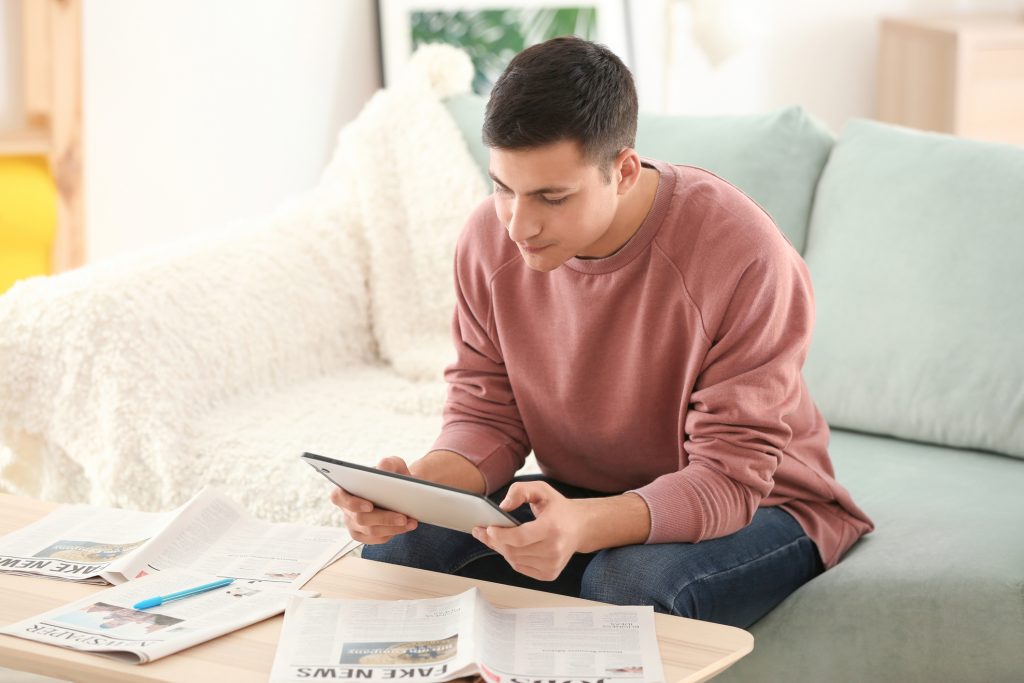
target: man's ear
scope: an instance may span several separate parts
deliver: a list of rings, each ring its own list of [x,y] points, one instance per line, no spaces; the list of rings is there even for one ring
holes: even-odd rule
[[[616,156],[613,166],[613,173],[612,180],[617,182],[617,193],[621,195],[626,193],[639,181],[642,168],[640,158],[635,149],[627,147],[620,151]]]

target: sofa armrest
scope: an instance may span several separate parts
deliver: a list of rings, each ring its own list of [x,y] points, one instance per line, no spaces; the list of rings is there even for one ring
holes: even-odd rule
[[[234,396],[266,390],[373,358],[362,251],[356,231],[346,229],[345,202],[319,202],[309,196],[256,223],[231,227],[210,238],[184,242],[85,267],[62,275],[22,281],[0,298],[0,487],[38,494],[43,460],[58,451],[93,481],[90,490],[110,490],[125,456],[145,460],[149,452],[165,452],[203,414]],[[174,468],[151,464],[157,482]]]

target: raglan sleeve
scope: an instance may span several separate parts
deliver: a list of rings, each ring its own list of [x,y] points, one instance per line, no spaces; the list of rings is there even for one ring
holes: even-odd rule
[[[794,434],[787,420],[799,407],[804,389],[801,371],[809,348],[814,321],[813,293],[807,267],[793,249],[780,240],[737,269],[738,275],[720,281],[735,283],[719,290],[723,298],[718,312],[705,316],[708,348],[691,395],[681,437],[686,457],[685,466],[633,491],[647,502],[651,516],[651,530],[647,543],[694,542],[728,535],[748,525],[761,502],[774,488],[774,475]]]
[[[460,239],[456,250],[454,274],[456,301],[452,322],[452,337],[456,354],[455,361],[444,370],[448,391],[443,413],[442,431],[433,445],[433,450],[447,450],[460,454],[479,468],[484,477],[488,494],[504,486],[522,466],[531,448],[514,396],[495,330],[488,269],[481,264],[468,229]]]

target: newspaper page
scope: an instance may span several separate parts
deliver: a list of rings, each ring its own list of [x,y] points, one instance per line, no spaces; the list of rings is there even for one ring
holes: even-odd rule
[[[150,539],[164,529],[177,512],[161,513],[140,512],[83,505],[61,506],[38,521],[0,538],[0,572],[27,575],[34,575],[90,583],[108,583],[116,572],[109,571],[112,565],[136,552]]]
[[[476,602],[475,589],[459,595],[433,599],[398,601],[292,598],[288,605],[270,682],[281,683],[314,679],[340,679],[446,681],[476,672],[476,647],[473,627]]]
[[[78,505],[60,507],[41,520],[0,538],[0,572],[43,576],[95,583],[118,583],[170,568],[183,568],[264,585],[275,584],[285,588],[300,588],[318,571],[358,545],[343,528],[264,522],[253,518],[246,510],[212,488],[206,488],[178,509],[163,514]]]
[[[481,650],[478,662],[482,678],[493,683],[532,683],[540,677],[546,680],[600,683],[627,681],[634,683],[662,683],[665,679],[657,642],[653,608],[649,606],[594,606],[498,609],[479,597],[478,624]]]
[[[204,489],[163,532],[121,568],[127,579],[170,568],[184,568],[266,586],[276,584],[286,588],[299,588],[311,579],[316,573],[349,550],[358,545],[344,528],[286,523],[272,523],[255,519],[241,506],[213,489]]]
[[[0,629],[0,633],[68,648],[100,654],[130,663],[146,663],[276,615],[283,611],[289,599],[296,594],[312,596],[316,593],[287,591],[234,584],[143,610],[136,610],[131,606],[145,599],[168,594],[214,581],[218,577],[189,571],[169,570],[98,592],[69,604]]]
[[[653,607],[594,606],[500,609],[489,604],[475,588],[456,596],[426,600],[396,601],[367,601],[293,598],[288,604],[270,683],[288,683],[318,679],[445,681],[476,673],[491,683],[664,683],[664,674],[656,637]]]

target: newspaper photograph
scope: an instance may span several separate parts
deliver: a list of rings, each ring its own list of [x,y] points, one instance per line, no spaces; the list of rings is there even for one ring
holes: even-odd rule
[[[271,676],[272,682],[346,678],[374,680],[403,679],[429,681],[445,681],[476,672],[473,622],[476,609],[476,595],[471,591],[456,596],[419,600],[397,601],[293,598],[289,602]]]
[[[281,613],[290,598],[296,595],[315,596],[312,592],[283,591],[276,587],[269,589],[234,584],[143,610],[134,609],[133,605],[152,597],[169,594],[216,580],[215,576],[182,570],[168,570],[101,591],[69,604],[0,629],[0,633],[72,649],[96,653],[126,662],[138,664],[152,661]]]
[[[61,506],[40,520],[0,538],[0,572],[96,583],[120,584],[137,577],[177,567],[258,584],[300,588],[318,571],[358,546],[344,528],[286,523],[270,523],[255,519],[243,507],[211,488],[206,488],[178,509],[161,514],[81,505]]]
[[[658,683],[665,680],[656,638],[653,607],[592,606],[501,609],[489,604],[475,588],[456,596],[423,600],[377,601],[294,597],[289,601],[271,676],[272,683],[328,679],[446,681],[477,673],[491,683],[533,683],[540,678],[546,681]]]

